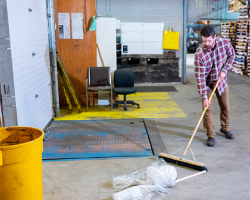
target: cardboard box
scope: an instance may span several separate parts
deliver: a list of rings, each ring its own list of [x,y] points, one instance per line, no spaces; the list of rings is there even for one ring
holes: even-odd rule
[[[202,20],[201,22],[201,20],[197,22],[197,24],[210,25],[210,21],[208,20]]]

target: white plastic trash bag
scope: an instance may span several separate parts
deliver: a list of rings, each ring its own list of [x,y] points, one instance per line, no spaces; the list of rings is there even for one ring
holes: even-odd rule
[[[147,179],[146,168],[142,170],[138,170],[130,174],[127,174],[113,178],[113,186],[115,190],[116,191],[120,191],[127,188],[131,186],[142,185],[146,185],[148,184]]]
[[[177,177],[177,173],[176,168],[172,166],[167,164],[163,159],[157,159],[151,166],[147,167],[146,174],[147,174],[148,182],[152,182],[155,185],[159,185],[165,188],[167,188],[175,186],[175,184]]]
[[[155,199],[160,200],[164,198],[164,197],[171,189],[175,184],[177,177],[177,173],[175,167],[168,165],[162,158],[158,159],[148,167],[144,169],[135,171],[135,172],[116,177],[113,180],[113,186],[116,191],[122,191],[113,195],[114,200],[153,200]]]
[[[162,200],[165,196],[170,190],[171,189],[161,188],[157,188],[157,186],[153,185],[138,185],[140,186],[136,186],[128,188],[124,190],[113,195],[114,200]]]

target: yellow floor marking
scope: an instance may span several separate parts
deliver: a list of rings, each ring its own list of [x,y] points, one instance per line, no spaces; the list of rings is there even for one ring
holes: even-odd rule
[[[82,113],[78,113],[76,107],[70,115],[68,112],[68,108],[66,107],[60,109],[60,117],[55,118],[55,120],[89,120],[112,119],[120,119],[143,118],[159,118],[182,117],[187,117],[185,113],[181,109],[172,99],[166,92],[159,92],[155,93],[140,93],[129,95],[127,96],[127,100],[132,100],[141,105],[139,110],[136,105],[127,105],[128,110],[124,112],[123,105],[115,106],[113,111],[110,108],[110,106],[93,106],[89,107],[88,113],[85,106]],[[124,96],[119,96],[120,101]]]
[[[236,77],[239,79],[247,82],[250,83],[250,81],[247,80],[243,78],[239,77]]]
[[[250,81],[247,80],[243,78],[238,77],[238,79],[245,81],[249,83],[250,83]]]

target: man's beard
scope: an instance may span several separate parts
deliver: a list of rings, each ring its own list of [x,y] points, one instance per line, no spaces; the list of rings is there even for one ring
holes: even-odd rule
[[[214,46],[215,42],[215,40],[212,45],[206,45],[204,46],[208,49],[210,49]]]
[[[204,46],[208,49],[211,49],[212,45],[206,45]]]

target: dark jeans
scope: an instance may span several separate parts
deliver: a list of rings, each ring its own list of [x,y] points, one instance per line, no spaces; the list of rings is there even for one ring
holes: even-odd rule
[[[229,92],[228,85],[227,87],[222,95],[220,96],[217,90],[215,91],[216,97],[217,97],[220,109],[220,115],[221,127],[223,131],[229,131]],[[211,99],[210,106],[207,110],[204,116],[203,121],[203,125],[206,131],[207,137],[213,137],[215,136],[213,119],[212,117],[212,113],[213,99]],[[207,92],[208,98],[211,96],[211,92]]]

